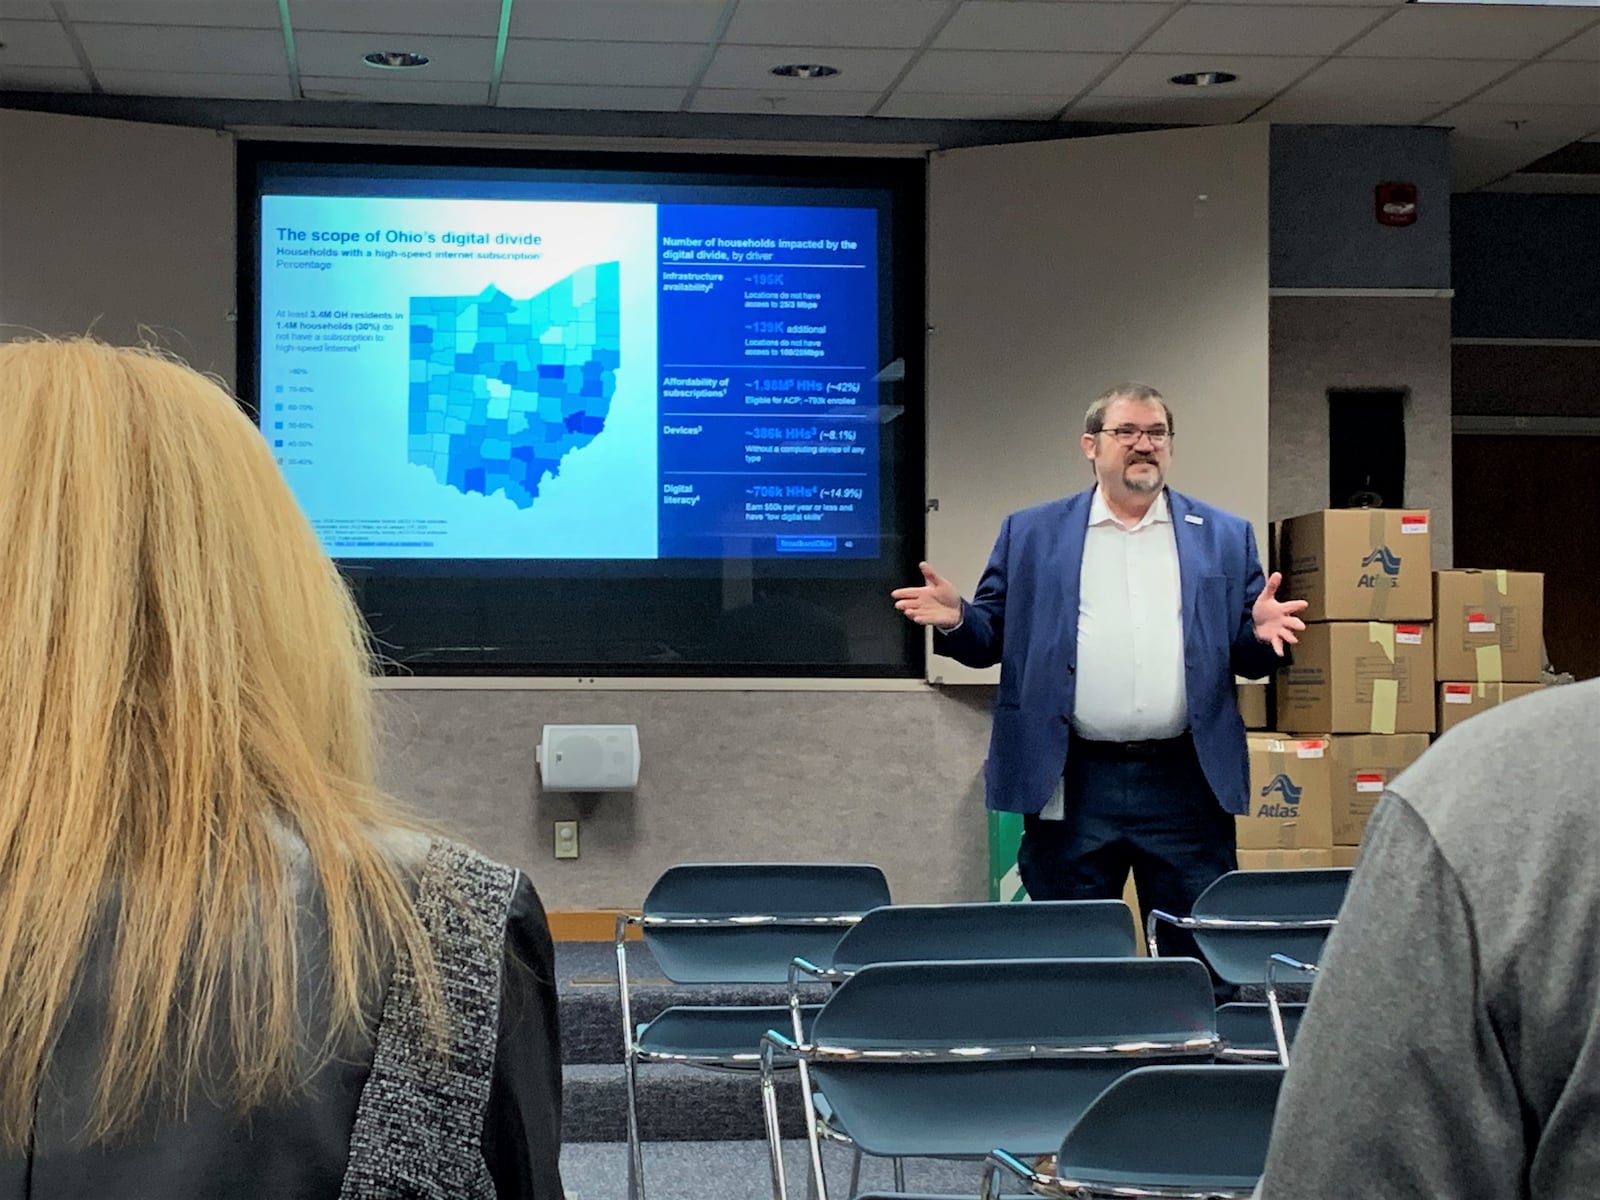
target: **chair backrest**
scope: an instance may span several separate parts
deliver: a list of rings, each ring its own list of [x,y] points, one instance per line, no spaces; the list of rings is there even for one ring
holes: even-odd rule
[[[1217,1008],[1217,1033],[1232,1050],[1277,1052],[1268,1006],[1263,1003],[1231,1002]],[[1302,1004],[1281,1004],[1280,1009],[1285,1025],[1286,1040],[1292,1045],[1306,1006]]]
[[[1195,900],[1191,914],[1198,919],[1265,920],[1290,922],[1336,920],[1352,873],[1350,868],[1231,872],[1220,877]],[[1331,929],[1325,928],[1277,929],[1194,929],[1196,944],[1223,981],[1236,985],[1264,983],[1267,957],[1276,951],[1315,964]]]
[[[1271,1065],[1180,1065],[1144,1067],[1124,1074],[1088,1107],[1066,1134],[1057,1153],[1056,1173],[1063,1179],[1090,1185],[1096,1191],[1115,1187],[1180,1188],[1204,1195],[1208,1189],[1245,1193],[1256,1185],[1264,1167],[1276,1103],[1285,1069]]]
[[[868,965],[839,986],[817,1015],[811,1029],[811,1076],[839,1127],[869,1154],[981,1158],[999,1145],[1028,1155],[1053,1151],[1063,1131],[1114,1078],[1147,1062],[1209,1061],[1215,1044],[1215,1008],[1209,976],[1202,963],[1188,959],[1121,958],[896,963]]]
[[[842,936],[834,950],[831,966],[852,972],[875,962],[1043,958],[1116,958],[1136,955],[1136,933],[1131,909],[1121,900],[1011,903],[1001,902],[930,905],[890,905],[872,910]]]
[[[666,978],[678,983],[785,983],[789,965],[795,956],[826,960],[843,932],[866,911],[890,903],[889,888],[881,869],[873,865],[830,863],[715,863],[675,865],[662,874],[651,888],[642,905],[644,939]]]

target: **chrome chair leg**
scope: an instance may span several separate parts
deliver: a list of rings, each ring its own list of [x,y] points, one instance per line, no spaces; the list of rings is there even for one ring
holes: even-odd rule
[[[859,1148],[855,1148],[853,1152],[848,1194],[849,1200],[853,1200],[860,1193],[860,1178],[863,1160],[863,1153]]]
[[[781,1132],[772,1059],[773,1045],[764,1042],[760,1062],[760,1086],[764,1125],[767,1135],[774,1200],[787,1200],[787,1188],[781,1138]]]
[[[902,1193],[906,1191],[905,1180],[905,1167],[903,1158],[896,1157],[892,1159],[894,1190]]]

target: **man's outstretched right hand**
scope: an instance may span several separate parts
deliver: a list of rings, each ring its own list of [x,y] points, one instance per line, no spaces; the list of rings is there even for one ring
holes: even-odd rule
[[[930,625],[943,630],[954,629],[962,620],[960,592],[950,582],[942,577],[925,561],[918,565],[924,578],[924,585],[895,589],[891,594],[897,609],[910,619],[920,625]]]

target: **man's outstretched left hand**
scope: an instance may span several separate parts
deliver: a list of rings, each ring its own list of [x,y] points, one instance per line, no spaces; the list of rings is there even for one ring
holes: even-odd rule
[[[1278,600],[1275,594],[1281,582],[1281,573],[1274,572],[1267,579],[1262,592],[1254,601],[1252,612],[1256,639],[1271,645],[1281,658],[1285,653],[1284,645],[1297,643],[1296,632],[1305,630],[1305,623],[1294,615],[1307,607],[1308,602],[1304,600]]]

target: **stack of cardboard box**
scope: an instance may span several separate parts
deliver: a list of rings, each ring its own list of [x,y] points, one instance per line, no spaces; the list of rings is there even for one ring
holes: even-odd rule
[[[1240,685],[1240,706],[1248,728],[1275,730],[1247,734],[1251,784],[1250,813],[1236,820],[1241,869],[1354,865],[1368,818],[1387,785],[1426,750],[1435,727],[1443,731],[1477,711],[1537,688],[1542,664],[1542,576],[1502,571],[1433,571],[1427,510],[1325,510],[1276,524],[1270,542],[1274,568],[1284,574],[1279,596],[1308,601],[1292,663],[1278,674],[1264,706],[1259,693]]]
[[[1427,510],[1331,509],[1285,520],[1274,533],[1275,559],[1284,581],[1277,594],[1308,602],[1293,662],[1276,676],[1274,734],[1250,734],[1250,815],[1237,819],[1241,867],[1350,866],[1374,805],[1391,779],[1422,754],[1434,725],[1434,647],[1432,643],[1432,554]]]
[[[1497,704],[1539,689],[1542,685],[1543,651],[1543,575],[1501,570],[1452,570],[1435,572],[1434,590],[1437,634],[1435,675],[1438,682],[1438,731],[1442,734],[1467,718]]]

